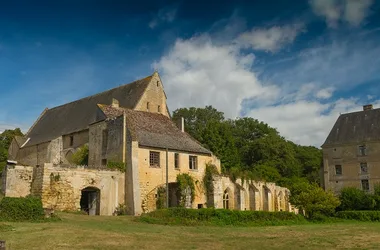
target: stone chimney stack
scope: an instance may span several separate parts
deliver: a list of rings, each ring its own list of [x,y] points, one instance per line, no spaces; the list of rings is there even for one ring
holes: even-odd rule
[[[112,99],[112,107],[115,108],[119,108],[119,101],[117,99],[113,98]]]
[[[367,104],[369,105],[364,105],[363,107],[363,111],[372,110],[373,109],[373,105],[371,104]]]
[[[184,118],[182,117],[181,116],[179,120],[178,118],[177,124],[178,128],[183,132],[185,131],[185,127]]]

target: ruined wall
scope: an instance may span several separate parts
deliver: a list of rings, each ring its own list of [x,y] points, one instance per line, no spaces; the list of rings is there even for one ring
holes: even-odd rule
[[[245,210],[268,211],[291,211],[291,206],[289,202],[289,190],[283,187],[278,186],[274,183],[246,180],[245,181],[238,179],[233,183],[229,177],[222,176],[214,177],[214,204],[215,208],[226,208],[226,192],[228,195],[228,209]]]
[[[42,192],[41,197],[44,207],[62,211],[67,210],[72,211],[76,211],[80,209],[81,190],[87,187],[94,187],[100,189],[100,215],[112,215],[119,204],[124,203],[124,174],[118,171],[88,169],[81,167],[71,168],[55,167],[51,164],[45,164],[44,169],[42,185]]]
[[[89,130],[86,129],[86,130],[81,131],[65,135],[62,136],[63,144],[63,149],[76,148],[77,148],[89,142]],[[73,138],[73,143],[74,144],[70,145],[71,139],[70,140],[71,135]]]
[[[169,117],[169,113],[167,109],[166,102],[166,97],[161,80],[156,72],[152,77],[152,79],[145,92],[138,103],[135,108],[135,110],[146,111],[157,113],[160,113]],[[149,101],[149,110],[147,110],[147,104]]]
[[[22,148],[20,149],[19,150],[16,161],[25,165],[33,166],[37,165],[41,165],[48,161],[48,147],[50,143],[51,142],[46,142],[40,144]]]
[[[324,180],[323,182],[326,190],[331,190],[336,193],[339,193],[342,188],[347,187],[354,187],[362,189],[361,180],[369,180],[370,193],[374,191],[374,186],[380,183],[380,142],[368,142],[365,143],[367,155],[362,157],[359,153],[358,147],[363,144],[342,145],[334,147],[323,148],[323,162],[324,166],[323,171]],[[342,174],[336,174],[335,169],[336,165],[342,165]],[[362,172],[360,165],[362,163],[367,163],[367,172]]]
[[[106,155],[107,161],[111,161],[120,162],[122,161],[122,156],[123,134],[123,116],[122,116],[115,119],[108,121],[107,122],[108,138],[107,142]]]
[[[47,148],[47,163],[52,163],[56,165],[59,164],[66,162],[66,159],[64,158],[64,154],[62,154],[63,146],[62,137],[58,137],[50,142]]]
[[[143,212],[148,212],[156,209],[156,203],[157,187],[164,185],[165,187],[166,179],[166,150],[142,148],[140,147],[138,151],[139,171],[139,182]],[[168,157],[169,183],[174,183],[178,174],[187,173],[193,177],[195,181],[195,188],[196,192],[194,201],[192,205],[193,208],[197,208],[199,204],[204,207],[206,207],[206,200],[205,191],[202,183],[205,170],[206,164],[210,162],[216,165],[220,172],[220,162],[215,157],[206,155],[192,154],[168,150]],[[150,167],[149,159],[150,155],[150,151],[160,152],[160,167]],[[189,170],[189,155],[193,155],[198,157],[198,170]],[[179,152],[179,168],[175,170],[174,163],[174,154]]]
[[[3,189],[5,196],[10,197],[24,197],[30,194],[31,189],[31,185],[33,174],[33,167],[16,165],[17,166],[11,165],[7,165],[4,174],[3,185]]]
[[[89,129],[89,165],[92,166],[96,166],[94,165],[100,166],[102,162],[103,156],[104,158],[102,144],[103,146],[103,132],[107,127],[106,123],[104,122],[100,122],[98,123],[92,124]]]

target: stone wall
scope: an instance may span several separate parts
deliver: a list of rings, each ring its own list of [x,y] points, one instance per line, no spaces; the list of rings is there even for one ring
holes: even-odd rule
[[[5,196],[12,197],[24,197],[30,194],[31,190],[31,184],[33,176],[33,167],[16,165],[7,165],[5,170],[3,174],[4,174],[3,185],[3,191]]]
[[[323,174],[324,178],[323,183],[326,190],[331,190],[336,193],[340,192],[343,187],[354,187],[362,189],[361,180],[369,180],[370,193],[374,191],[374,186],[380,184],[380,142],[368,142],[365,143],[367,155],[363,156],[359,155],[358,147],[362,144],[341,145],[334,147],[323,148]],[[335,169],[335,165],[341,165],[342,169],[342,174],[336,174]],[[367,163],[367,173],[361,171],[360,163]]]
[[[136,106],[134,110],[147,111],[156,113],[160,113],[164,115],[169,117],[169,111],[167,110],[166,101],[166,97],[162,83],[160,78],[158,74],[154,73],[152,77],[152,79],[140,100]],[[149,111],[147,105],[147,104],[149,101]]]
[[[289,202],[289,190],[283,187],[278,186],[274,183],[263,182],[259,181],[250,181],[238,179],[233,183],[229,177],[221,176],[214,177],[214,208],[224,208],[240,210],[272,211],[291,211],[291,206]]]
[[[107,127],[106,122],[97,122],[99,123],[92,124],[89,129],[89,160],[88,164],[91,166],[97,166],[101,165],[103,157],[102,147],[103,143],[103,132]]]
[[[62,211],[67,210],[72,211],[76,211],[80,209],[81,191],[88,187],[93,187],[100,190],[100,215],[112,215],[118,205],[124,203],[124,174],[118,171],[87,169],[82,167],[70,168],[55,167],[51,164],[45,164],[44,169],[41,199],[45,208],[49,208]]]
[[[47,143],[42,143],[40,144],[27,147],[20,148],[17,157],[16,161],[17,161],[22,164],[25,165],[31,166],[42,165],[49,160],[47,155],[48,149],[50,142],[45,142]]]
[[[138,155],[139,183],[142,206],[142,212],[148,212],[156,209],[156,204],[157,188],[166,185],[166,151],[161,149],[149,149],[140,147],[138,150]],[[205,171],[206,164],[210,162],[216,165],[220,172],[220,162],[214,156],[195,154],[188,153],[169,150],[168,155],[168,179],[169,183],[175,183],[177,175],[183,173],[187,173],[192,176],[195,181],[195,188],[196,192],[194,201],[192,205],[193,209],[198,207],[198,205],[205,207],[207,202],[203,185],[203,178]],[[149,159],[150,155],[150,151],[160,152],[160,167],[150,167]],[[198,170],[189,170],[189,155],[197,156],[198,162]],[[174,154],[179,152],[179,168],[175,170],[174,163]]]

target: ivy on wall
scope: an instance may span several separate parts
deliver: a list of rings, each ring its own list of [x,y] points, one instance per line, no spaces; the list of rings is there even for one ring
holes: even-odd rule
[[[176,180],[178,184],[178,192],[180,197],[179,198],[179,204],[181,207],[185,207],[186,203],[186,200],[189,194],[191,197],[191,204],[194,200],[195,196],[195,187],[193,178],[188,174],[184,173],[182,174],[178,174]]]

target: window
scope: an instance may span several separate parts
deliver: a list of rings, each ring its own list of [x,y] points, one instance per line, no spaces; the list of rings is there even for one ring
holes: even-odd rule
[[[161,111],[161,107],[162,106],[158,105],[158,110],[159,114]]]
[[[197,168],[197,156],[189,156],[189,169],[194,170],[198,169]]]
[[[225,209],[229,209],[229,197],[228,192],[229,191],[225,190],[223,196],[223,208]]]
[[[147,107],[146,108],[148,112],[149,110],[149,102],[147,102]]]
[[[361,145],[360,147],[359,145],[359,155],[362,156],[363,156],[367,155],[366,148],[366,146],[365,145]]]
[[[365,191],[369,191],[370,190],[369,185],[369,181],[367,180],[361,180],[362,190]]]
[[[174,156],[174,167],[175,169],[179,169],[180,168],[179,165],[179,153],[175,153]]]
[[[107,166],[107,159],[102,159],[102,164],[100,165],[104,166]]]
[[[361,173],[364,174],[368,173],[368,167],[366,162],[364,162],[360,163],[360,165]]]
[[[106,129],[105,128],[102,132],[102,153],[105,154],[107,150],[108,136],[108,130]]]
[[[150,151],[150,167],[160,167],[160,152]]]
[[[338,175],[342,175],[342,166],[340,165],[335,165],[335,174]]]
[[[157,87],[159,87],[159,81],[157,81]]]
[[[74,142],[73,144],[74,140],[74,138],[71,134],[70,139],[70,146],[73,146]]]

